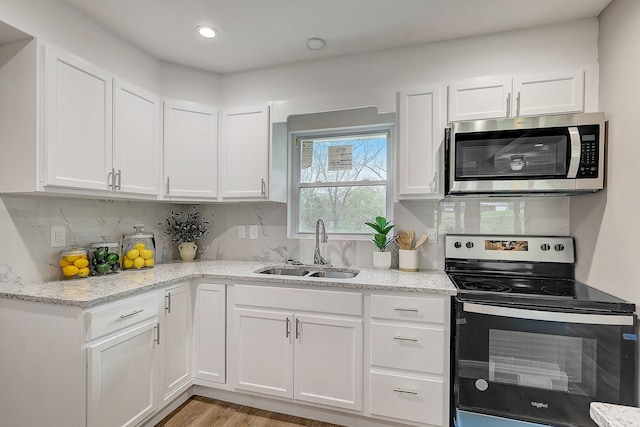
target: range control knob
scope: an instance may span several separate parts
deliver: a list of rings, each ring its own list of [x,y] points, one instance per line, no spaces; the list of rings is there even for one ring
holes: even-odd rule
[[[462,247],[462,243],[458,241],[457,240],[454,244],[455,249],[456,248],[460,248]]]
[[[563,244],[556,244],[555,246],[554,244],[554,249],[557,251],[563,251],[565,248]]]
[[[474,246],[473,242],[467,242],[466,245],[467,248],[470,249],[474,247]]]
[[[545,251],[549,251],[551,247],[550,246],[549,244],[545,243],[543,244],[542,244],[540,248],[542,249],[540,250],[547,252]]]

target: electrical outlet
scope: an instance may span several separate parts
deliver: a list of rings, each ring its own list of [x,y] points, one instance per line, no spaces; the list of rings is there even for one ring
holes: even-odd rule
[[[66,227],[51,227],[51,240],[50,238],[51,247],[62,247],[66,246]]]
[[[249,228],[249,239],[253,239],[254,240],[258,239],[258,225],[250,225]]]
[[[238,226],[238,238],[241,239],[245,239],[246,237],[246,227],[244,226]]]
[[[428,238],[427,243],[429,243],[436,244],[438,241],[438,236],[437,229],[433,228],[427,228],[427,232]]]

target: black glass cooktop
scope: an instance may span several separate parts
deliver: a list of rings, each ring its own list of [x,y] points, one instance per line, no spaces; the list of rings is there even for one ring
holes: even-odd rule
[[[465,301],[484,301],[502,305],[515,305],[533,307],[545,307],[560,310],[565,309],[569,310],[582,309],[590,311],[599,311],[629,313],[635,312],[635,305],[584,284],[571,279],[481,274],[449,273],[449,277],[458,289],[458,300]]]

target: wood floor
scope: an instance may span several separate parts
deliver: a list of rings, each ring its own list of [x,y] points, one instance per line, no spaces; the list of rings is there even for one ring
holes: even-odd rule
[[[159,423],[155,427],[208,427],[212,426],[219,427],[295,427],[299,426],[316,427],[341,427],[336,425],[252,408],[230,403],[198,396],[193,396]]]

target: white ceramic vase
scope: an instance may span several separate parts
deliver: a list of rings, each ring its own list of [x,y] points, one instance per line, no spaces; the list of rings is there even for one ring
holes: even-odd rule
[[[377,269],[389,269],[391,266],[391,252],[373,251],[373,267]]]
[[[196,255],[197,245],[193,242],[183,242],[178,247],[180,254],[180,256],[183,261],[193,261]]]

